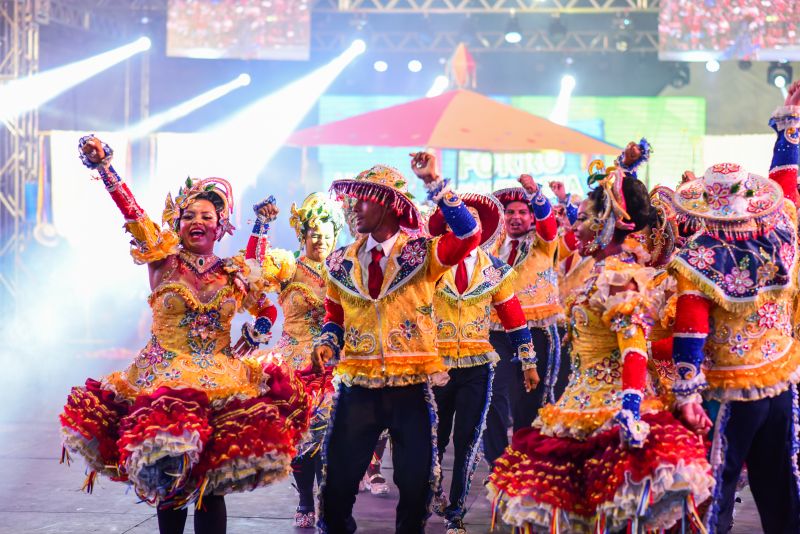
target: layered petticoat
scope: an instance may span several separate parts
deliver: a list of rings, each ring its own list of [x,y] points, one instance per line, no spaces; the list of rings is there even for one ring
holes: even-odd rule
[[[706,457],[706,449],[702,439],[686,429],[666,411],[642,416],[650,426],[650,433],[642,448],[630,448],[621,443],[618,427],[602,430],[583,440],[543,435],[536,427],[517,431],[506,453],[497,461],[488,486],[489,496],[503,521],[513,526],[536,531],[575,533],[621,529],[636,521],[645,530],[669,528],[688,511],[690,516],[695,504],[701,503],[711,495],[714,483]]]
[[[165,506],[183,506],[205,495],[218,495],[254,489],[286,476],[297,445],[308,428],[308,401],[303,384],[286,365],[267,360],[264,364],[247,361],[251,376],[249,382],[258,386],[258,396],[235,395],[211,400],[206,392],[191,388],[161,388],[128,399],[105,384],[89,378],[84,387],[74,387],[60,417],[65,448],[84,457],[90,469],[113,479],[130,483],[143,500]]]
[[[320,452],[331,418],[335,389],[332,370],[328,368],[321,372],[315,372],[310,365],[303,369],[296,371],[298,376],[305,386],[310,408],[310,420],[308,431],[297,446],[297,459],[304,457],[312,457]]]

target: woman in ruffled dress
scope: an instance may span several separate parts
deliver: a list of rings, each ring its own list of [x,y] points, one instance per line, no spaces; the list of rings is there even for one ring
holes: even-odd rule
[[[291,464],[299,499],[295,515],[295,526],[301,528],[315,528],[315,509],[314,492],[315,480],[320,481],[322,467],[320,449],[329,420],[333,391],[330,370],[322,373],[313,371],[311,359],[313,338],[320,333],[325,313],[324,302],[326,287],[322,272],[323,262],[334,249],[340,232],[345,222],[341,207],[321,193],[311,193],[299,207],[292,203],[289,223],[295,231],[302,253],[297,257],[290,251],[270,247],[267,237],[268,225],[279,213],[271,196],[266,203],[255,206],[257,216],[247,256],[258,260],[253,270],[260,271],[259,289],[265,293],[277,293],[284,318],[281,336],[275,348],[297,373],[306,385],[312,408],[311,431],[298,448],[298,455]]]
[[[196,503],[194,526],[196,533],[225,533],[227,521],[224,494],[262,487],[286,476],[297,444],[308,426],[308,404],[304,387],[288,366],[267,358],[262,363],[248,355],[275,319],[260,293],[251,289],[248,265],[243,257],[223,259],[213,254],[214,243],[233,230],[230,221],[233,201],[229,184],[221,179],[188,180],[174,200],[168,196],[160,227],[142,210],[111,164],[112,149],[88,135],[80,140],[81,158],[86,166],[96,170],[125,219],[125,229],[133,236],[131,254],[137,264],[148,264],[153,320],[151,339],[128,368],[72,389],[60,418],[65,450],[82,455],[91,470],[85,486],[90,491],[97,473],[131,484],[139,498],[157,506],[160,533],[183,533],[189,503]],[[230,327],[234,314],[244,308],[257,319],[243,328],[244,336],[232,349]]]
[[[613,168],[591,175],[589,181],[597,185],[581,205],[575,226],[581,254],[596,260],[591,273],[566,304],[569,314],[572,368],[570,383],[557,403],[544,407],[531,428],[518,431],[490,477],[489,492],[503,521],[520,529],[551,532],[612,532],[627,528],[651,530],[672,527],[680,517],[696,518],[695,506],[709,498],[714,485],[703,439],[685,428],[670,414],[662,396],[654,390],[654,378],[648,370],[648,342],[674,288],[674,280],[645,265],[649,258],[646,249],[629,234],[659,225],[645,186],[627,172]]]

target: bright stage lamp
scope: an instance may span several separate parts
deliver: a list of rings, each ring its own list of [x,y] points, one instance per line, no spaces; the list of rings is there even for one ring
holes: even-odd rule
[[[422,65],[421,61],[415,59],[410,61],[409,61],[407,66],[409,71],[415,73],[420,72],[422,69]]]
[[[551,113],[549,118],[551,121],[561,125],[566,125],[568,121],[568,116],[572,93],[576,85],[576,81],[575,77],[569,74],[565,74],[561,80],[560,91],[557,98],[556,103]]]
[[[715,59],[710,59],[712,60],[707,61],[705,65],[706,70],[711,73],[715,73],[719,71],[720,67],[720,63]]]
[[[387,61],[379,60],[374,62],[373,67],[375,71],[380,72],[386,72],[388,69],[388,65]]]
[[[349,50],[356,55],[362,54],[366,51],[367,47],[366,42],[362,39],[358,39],[353,42],[349,48]]]
[[[20,114],[40,106],[84,81],[135,55],[149,49],[151,45],[150,38],[142,37],[131,43],[95,56],[46,71],[24,78],[11,81],[0,87],[0,120],[9,120]]]
[[[124,132],[132,139],[140,138],[160,128],[165,125],[175,121],[216,100],[239,88],[249,85],[251,80],[249,74],[243,73],[233,80],[203,93],[161,113],[152,116],[135,125]]]
[[[447,89],[449,85],[449,81],[448,77],[443,75],[438,75],[435,79],[431,87],[425,96],[429,97],[433,97],[441,95]]]

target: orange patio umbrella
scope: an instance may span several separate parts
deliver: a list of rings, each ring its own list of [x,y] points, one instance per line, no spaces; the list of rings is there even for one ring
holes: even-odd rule
[[[298,131],[291,135],[286,144],[301,147],[327,145],[410,147],[498,152],[523,152],[549,150],[585,154],[618,154],[621,148],[580,132],[468,90],[458,89],[430,98],[424,98]]]

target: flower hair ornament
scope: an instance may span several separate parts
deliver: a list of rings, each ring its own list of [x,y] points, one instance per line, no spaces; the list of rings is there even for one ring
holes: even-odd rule
[[[200,194],[209,193],[214,195],[221,200],[221,208],[215,202],[215,206],[219,219],[216,240],[220,241],[225,234],[232,235],[235,228],[231,222],[234,203],[231,185],[227,180],[216,177],[201,179],[187,178],[185,184],[179,190],[173,201],[171,193],[167,195],[164,211],[162,213],[162,224],[166,225],[176,231],[178,230],[181,211],[185,210]]]
[[[622,188],[625,177],[624,171],[619,167],[613,166],[606,168],[602,160],[594,160],[589,166],[589,175],[588,182],[589,186],[601,187],[604,193],[603,212],[596,215],[592,228],[596,233],[595,241],[589,248],[591,252],[604,248],[610,243],[616,229],[631,231],[636,226],[630,220]]]
[[[344,217],[341,207],[335,202],[322,193],[312,193],[303,201],[302,205],[298,207],[294,202],[291,206],[289,222],[296,234],[298,240],[302,245],[306,231],[310,228],[318,228],[322,223],[331,222],[334,228],[334,242],[338,239],[339,233],[345,223]]]

